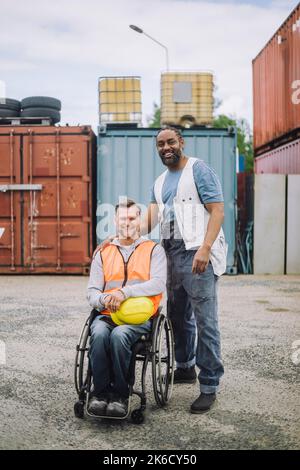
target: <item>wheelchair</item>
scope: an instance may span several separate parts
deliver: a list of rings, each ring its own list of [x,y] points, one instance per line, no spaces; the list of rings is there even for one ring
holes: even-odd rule
[[[132,347],[132,354],[128,374],[129,396],[127,415],[123,417],[101,416],[91,414],[88,410],[88,405],[92,387],[92,373],[89,358],[89,348],[90,328],[93,321],[99,313],[94,309],[86,320],[77,344],[76,349],[74,376],[75,386],[78,396],[78,400],[74,406],[74,413],[77,418],[84,418],[85,414],[94,418],[109,419],[126,419],[131,413],[131,419],[134,424],[142,424],[144,421],[144,412],[146,409],[146,373],[148,364],[151,362],[153,391],[156,402],[158,406],[163,407],[167,405],[172,395],[174,374],[174,339],[172,326],[170,321],[162,312],[162,307],[160,307],[157,314],[152,320],[152,325],[151,332],[143,335]],[[142,362],[141,381],[141,385],[139,390],[135,389],[136,375],[136,368],[137,362]],[[140,407],[131,411],[131,404],[133,395],[137,395],[140,400]]]

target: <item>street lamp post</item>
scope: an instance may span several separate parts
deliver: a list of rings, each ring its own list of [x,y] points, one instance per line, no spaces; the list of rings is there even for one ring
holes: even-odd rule
[[[166,57],[166,67],[167,73],[169,70],[169,61],[168,48],[164,45],[151,36],[146,33],[140,28],[137,26],[133,25],[129,25],[130,28],[139,33],[143,34],[158,44],[165,49]]]

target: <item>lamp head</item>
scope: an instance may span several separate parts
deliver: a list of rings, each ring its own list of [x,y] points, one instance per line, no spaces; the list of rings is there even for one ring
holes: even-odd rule
[[[137,26],[133,25],[129,25],[130,28],[139,33],[143,33],[143,30]]]

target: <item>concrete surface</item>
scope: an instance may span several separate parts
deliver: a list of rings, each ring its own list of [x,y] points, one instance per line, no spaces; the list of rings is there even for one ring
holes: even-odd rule
[[[0,362],[0,402],[0,449],[144,449],[148,450],[244,449],[296,449],[300,447],[299,372],[300,353],[295,342],[300,339],[300,276],[224,276],[220,281],[220,319],[225,372],[217,402],[209,414],[193,415],[189,413],[190,404],[198,395],[198,385],[175,385],[172,401],[166,409],[158,409],[149,384],[148,407],[145,423],[139,427],[129,422],[113,422],[91,419],[80,420],[74,417],[73,405],[77,398],[73,384],[73,367],[76,343],[85,318],[90,310],[85,299],[87,277],[65,276],[0,276],[1,314],[0,340],[2,355]],[[4,342],[6,349],[6,364],[3,363]]]

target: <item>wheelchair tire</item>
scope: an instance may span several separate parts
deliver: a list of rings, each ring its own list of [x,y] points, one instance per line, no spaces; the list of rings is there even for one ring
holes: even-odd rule
[[[74,411],[75,417],[82,419],[84,418],[84,403],[81,401],[77,401],[74,405]]]
[[[169,319],[165,316],[161,314],[156,320],[152,342],[152,374],[153,390],[156,402],[161,407],[165,406],[169,401],[172,395],[174,375],[174,341],[172,325]]]
[[[76,391],[79,397],[82,392],[88,378],[86,374],[87,365],[88,361],[88,349],[87,345],[89,334],[89,323],[90,317],[88,317],[85,323],[80,336],[78,343],[76,347],[75,365],[74,372],[74,380]]]
[[[143,423],[145,418],[143,413],[138,409],[134,410],[133,410],[131,414],[131,419],[134,424],[141,424]]]

